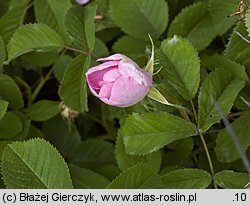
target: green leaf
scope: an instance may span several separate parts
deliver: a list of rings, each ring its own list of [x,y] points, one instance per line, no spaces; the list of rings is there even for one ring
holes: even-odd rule
[[[176,140],[186,138],[196,134],[196,129],[194,124],[188,122],[183,119],[165,112],[159,113],[135,114],[128,117],[122,128],[121,132],[123,136],[125,147],[126,152],[130,154],[136,155],[137,154],[141,154],[145,155],[158,150],[164,146]]]
[[[37,138],[41,138],[43,139],[45,138],[43,134],[40,129],[39,129],[33,125],[30,125],[29,128],[27,136],[27,139]]]
[[[167,174],[166,174],[161,177],[163,182],[165,186],[165,188],[184,189],[199,189],[206,188],[211,182],[211,178],[210,174],[205,171],[197,169],[181,169],[173,171],[172,171]]]
[[[22,26],[15,32],[13,36],[10,40],[7,47],[8,49],[8,58],[7,63],[8,63],[12,60],[24,54],[32,51],[43,52],[49,51],[50,52],[58,52],[62,50],[64,45],[64,43],[61,37],[52,29],[46,25],[40,24],[27,24]]]
[[[248,11],[246,13],[245,24],[248,32],[248,36],[250,36],[250,12],[249,14],[250,9],[248,7]]]
[[[249,103],[247,102],[250,102],[250,94],[249,96],[250,90],[250,85],[246,84],[246,86],[242,89],[237,98],[235,102],[234,101],[234,105],[237,109],[242,110],[249,110]]]
[[[164,175],[165,175],[173,171],[179,170],[180,169],[184,169],[184,167],[176,165],[172,166],[169,166],[165,167],[162,169],[161,170],[159,174],[163,176]]]
[[[90,1],[89,4],[91,6],[97,6],[97,15],[100,14],[101,18],[102,19],[96,19],[95,23],[95,27],[97,32],[104,30],[104,29],[113,28],[116,26],[113,21],[111,17],[109,6],[109,0],[93,0],[95,1]]]
[[[67,11],[72,5],[70,0],[34,0],[34,5],[36,20],[39,23],[43,23],[49,26],[55,30],[59,33],[63,35],[65,35],[65,31],[63,23],[65,15]]]
[[[1,167],[4,181],[7,188],[17,188],[21,189],[24,188],[28,189],[33,188],[41,189],[46,188],[51,189],[55,188],[59,189],[68,188],[72,188],[72,183],[70,177],[69,171],[67,165],[63,159],[59,154],[56,149],[44,140],[40,139],[35,139],[24,142],[17,142],[7,145],[4,151],[2,158],[2,162]]]
[[[0,71],[2,69],[3,65],[3,63],[6,57],[5,46],[4,42],[1,36],[0,37]]]
[[[22,131],[22,123],[18,116],[16,115],[12,112],[6,112],[2,119],[1,118],[0,125],[0,139],[8,139],[12,138],[20,132]]]
[[[99,140],[86,140],[78,145],[74,151],[73,151],[69,157],[69,161],[72,163],[77,165],[81,167],[89,168],[93,168],[108,164],[115,164],[114,148],[112,144],[111,143]]]
[[[20,0],[18,1],[14,0],[10,0],[9,5],[10,8],[22,5],[26,5],[27,6],[28,2],[29,4],[31,0]]]
[[[149,165],[141,163],[138,164],[126,170],[119,175],[116,179],[112,181],[108,188],[113,189],[141,189],[152,188],[150,189],[157,188],[162,188],[162,183],[161,179],[159,175],[155,173],[155,170]]]
[[[0,141],[0,158],[3,158],[2,157],[3,153],[6,146],[10,143],[12,142],[10,141]],[[0,159],[0,160],[1,160],[1,159]]]
[[[8,9],[8,7],[10,3],[9,1],[0,1],[0,12],[1,16],[0,14],[1,17]]]
[[[245,65],[246,68],[246,72],[250,75],[250,64],[249,57],[248,53],[250,52],[250,48],[249,43],[248,43],[241,38],[236,32],[237,32],[245,38],[248,38],[248,33],[245,26],[244,22],[239,22],[232,33],[230,38],[228,44],[226,45],[225,56],[230,59],[237,62],[238,63]]]
[[[64,76],[59,89],[59,95],[63,102],[72,109],[76,111],[81,112],[88,111],[87,98],[87,93],[86,80],[85,73],[89,67],[90,65],[90,60],[91,60],[89,56],[82,55],[78,55],[77,57],[73,59],[67,68],[64,74]]]
[[[186,37],[194,46],[198,51],[202,50],[208,46],[216,36],[215,30],[214,29],[212,16],[210,14],[208,8],[208,3],[206,2],[200,2],[193,4],[190,6],[183,9],[180,14],[175,17],[170,26],[168,32],[168,37],[173,37],[174,35],[178,35],[184,37]]]
[[[0,19],[0,37],[1,35],[3,39],[6,44],[7,44],[9,40],[17,28],[22,24],[27,11],[27,2],[28,4],[29,0],[19,0],[21,1],[12,0],[10,3],[8,10]]]
[[[15,112],[14,114],[19,117],[20,120],[22,124],[22,128],[21,132],[20,132],[11,140],[16,141],[21,141],[26,140],[29,138],[27,137],[28,135],[31,123],[31,120],[25,115],[21,112]],[[32,136],[33,138],[38,136]]]
[[[19,109],[23,107],[24,105],[22,95],[18,87],[14,81],[13,79],[6,75],[0,74],[0,94],[1,98],[9,103],[9,107],[13,109]]]
[[[180,37],[174,36],[174,37],[166,40],[162,42],[161,48],[161,52],[157,52],[157,57],[161,66],[163,66],[161,72],[165,79],[169,81],[175,88],[184,99],[189,100],[195,96],[198,89],[200,78],[200,64],[197,52],[195,50],[191,44],[186,40]]]
[[[110,54],[106,44],[99,39],[97,37],[95,40],[95,45],[93,50],[93,54],[96,56],[105,57],[105,56],[109,56],[109,54]],[[92,58],[92,62],[93,60],[96,64],[98,62],[94,61],[96,60]]]
[[[110,165],[105,165],[95,168],[94,171],[100,174],[106,178],[111,181],[115,179],[121,172],[121,171],[117,166],[113,164],[108,164]]]
[[[33,51],[28,53],[27,53],[21,56],[21,61],[23,66],[24,65],[26,70],[33,70],[39,73],[42,69],[39,68],[44,67],[48,67],[52,65],[56,60],[58,57],[58,53],[46,52],[37,52]]]
[[[217,138],[215,150],[217,157],[219,161],[227,163],[232,162],[239,158],[240,157],[238,152],[233,141],[228,133],[226,129],[222,129],[217,136]],[[238,138],[243,149],[246,150],[250,145],[250,141],[248,135],[249,132],[250,134],[250,125],[249,127],[250,121],[250,112],[247,112],[241,116],[232,123],[231,124],[232,127]]]
[[[148,39],[148,33],[154,38],[158,38],[165,30],[167,26],[168,22],[168,7],[167,3],[163,0],[154,1],[150,0],[132,0],[128,1],[120,0],[110,0],[110,9],[112,17],[117,25],[126,33],[136,38],[142,39]]]
[[[227,189],[241,189],[245,188],[247,184],[248,184],[250,180],[248,175],[245,173],[240,173],[228,170],[224,170],[215,174],[216,178],[216,183],[221,187]]]
[[[5,101],[0,99],[0,122],[1,120],[4,116],[7,110],[8,106],[9,103]]]
[[[150,165],[155,168],[156,171],[160,171],[159,170],[161,166],[161,153],[160,151],[154,152],[144,156],[136,156],[130,155],[125,152],[125,148],[123,143],[123,139],[121,135],[118,135],[116,142],[116,145],[115,150],[117,163],[120,170],[125,170],[130,167],[135,165],[140,162],[144,163],[148,163]]]
[[[146,55],[145,54],[146,47],[148,44],[146,41],[138,39],[136,39],[130,36],[123,36],[117,40],[114,44],[112,48],[113,52],[116,53],[121,53],[129,57],[142,66],[143,65],[144,67],[147,61],[148,60]]]
[[[103,30],[96,33],[96,37],[100,39],[105,43],[107,43],[113,40],[118,37],[121,33],[121,29],[119,27],[115,27],[113,28],[108,28]]]
[[[209,9],[210,13],[213,18],[213,26],[214,24],[216,34],[220,35],[221,36],[222,35],[228,30],[237,22],[238,18],[239,17],[233,16],[235,17],[228,17],[228,15],[232,14],[236,12],[237,12],[239,1],[237,0],[219,0],[221,1],[215,0],[210,0],[208,1]]]
[[[77,146],[80,142],[81,141],[81,137],[75,125],[69,123],[65,120],[59,115],[43,123],[42,131],[44,135],[46,140],[47,140],[53,145],[54,145],[61,154],[63,157],[68,158],[71,152],[75,150]]]
[[[58,59],[56,61],[53,67],[55,77],[56,77],[59,82],[61,82],[66,69],[72,60],[72,57],[68,55],[60,55]]]
[[[31,118],[32,120],[37,121],[45,121],[57,115],[59,111],[59,103],[54,101],[44,100],[40,100],[42,101],[39,101],[30,106],[26,111],[27,116]]]
[[[104,189],[110,182],[109,180],[102,176],[97,173],[87,169],[78,167],[72,164],[70,164],[69,167],[70,173],[72,180],[73,185],[75,189]]]
[[[223,111],[227,115],[230,111],[234,101],[241,89],[244,87],[245,83],[243,80],[237,79],[232,77],[232,74],[223,70],[218,68],[213,71],[207,78],[203,83],[200,91],[199,96],[198,102],[199,106],[198,120],[199,128],[204,132],[208,130],[213,124],[217,123],[222,118],[216,109],[213,103],[215,99],[220,105]]]
[[[69,37],[71,40],[73,46],[79,49],[86,51],[92,51],[94,47],[95,41],[94,17],[96,13],[96,7],[82,7],[78,5],[76,5],[71,8],[70,8],[66,14],[64,22],[64,25]]]
[[[176,154],[176,158],[183,159],[187,159],[191,153],[193,149],[194,145],[193,139],[191,138],[185,138],[187,139],[183,139],[175,141],[171,143],[166,147],[171,150],[172,153],[173,151],[175,156]]]
[[[243,65],[236,63],[236,62],[229,59],[224,56],[215,54],[217,55],[202,58],[203,67],[204,65],[210,69],[220,68],[224,69],[224,72],[229,72],[231,73],[233,78],[236,78],[241,79],[247,82],[249,79],[245,71],[245,67]]]

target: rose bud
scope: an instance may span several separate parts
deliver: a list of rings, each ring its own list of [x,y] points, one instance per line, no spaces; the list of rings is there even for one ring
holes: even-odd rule
[[[78,4],[83,5],[88,3],[90,1],[88,0],[75,0]]]
[[[97,61],[107,61],[99,65],[91,68],[86,72],[86,79],[90,89],[93,94],[105,103],[112,106],[121,107],[126,107],[131,106],[137,103],[143,99],[147,94],[152,83],[152,75],[139,67],[136,63],[126,56],[119,54],[114,54],[109,57],[103,58],[98,59]]]

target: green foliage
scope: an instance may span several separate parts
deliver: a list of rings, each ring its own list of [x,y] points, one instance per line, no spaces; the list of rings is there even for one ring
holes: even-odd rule
[[[178,140],[171,143],[166,147],[169,148],[174,156],[177,158],[181,159],[179,160],[187,159],[191,153],[193,149],[194,145],[193,139],[191,138],[186,138],[184,139]]]
[[[72,181],[74,188],[81,189],[88,189],[86,188],[92,189],[96,189],[100,188],[104,189],[110,182],[109,180],[99,174],[87,169],[78,167],[72,164],[69,165],[69,166],[71,177],[72,177]]]
[[[119,0],[110,0],[110,7],[112,16],[116,24],[121,27],[124,32],[136,38],[148,39],[148,34],[150,34],[153,38],[157,38],[163,33],[167,26],[168,22],[168,6],[164,0],[158,0],[156,4],[154,1],[148,0],[133,0],[129,1]]]
[[[66,69],[72,60],[72,57],[68,55],[61,55],[56,61],[53,68],[55,77],[56,77],[59,82],[61,82],[63,78],[64,73]]]
[[[116,147],[115,151],[117,163],[119,167],[121,170],[125,170],[134,165],[135,165],[140,162],[148,163],[158,171],[159,171],[161,164],[161,158],[162,160],[161,152],[159,151],[155,152],[142,156],[135,155],[137,156],[127,154],[125,151],[125,148],[123,143],[123,139],[121,135],[120,134],[117,138],[116,143]]]
[[[250,159],[249,125],[250,121],[250,63],[249,59],[250,45],[250,8],[238,15],[240,0],[156,0],[92,0],[81,6],[74,0],[9,0],[0,2],[0,140],[1,172],[0,188],[118,188],[172,188],[245,188],[249,182],[248,169],[244,165],[234,142],[238,140],[246,162]],[[86,73],[89,69],[102,63],[96,59],[118,53],[128,56],[143,69],[152,73],[153,81],[145,98],[133,106],[125,108],[115,107],[107,105],[93,95],[86,81]],[[117,66],[109,62],[104,63],[109,66],[93,73],[91,79],[95,81],[92,85],[98,94],[100,85],[104,94],[114,90],[104,90],[112,83],[115,87],[120,76],[129,74],[129,79],[138,74],[132,65],[125,73],[118,63],[118,75],[110,75]],[[230,121],[226,130],[221,111]],[[128,86],[124,85],[118,97],[126,94]],[[237,136],[233,141],[228,128],[232,128]],[[144,88],[144,82],[139,76],[137,80]],[[247,6],[250,7],[250,1],[244,0]]]
[[[9,103],[3,100],[0,100],[0,122],[1,120],[5,114],[7,110],[8,104]]]
[[[233,106],[233,103],[239,92],[244,86],[244,81],[233,77],[231,73],[226,72],[222,69],[217,69],[211,73],[203,83],[199,95],[199,113],[198,117],[200,129],[204,132],[208,130],[212,125],[216,123],[222,118],[216,109],[214,103],[215,100],[220,104],[224,113],[228,114]]]
[[[216,181],[219,186],[226,189],[241,189],[246,188],[246,186],[249,182],[249,177],[247,174],[243,173],[234,172],[229,170],[225,170],[216,174]]]
[[[10,40],[7,47],[8,49],[8,62],[24,54],[32,51],[43,52],[58,52],[62,50],[63,46],[64,43],[62,39],[54,30],[47,26],[42,24],[29,24],[22,26],[18,29]]]
[[[129,117],[126,121],[122,129],[122,134],[124,139],[125,149],[127,153],[135,155],[136,154],[147,154],[156,151],[175,140],[177,140],[189,137],[195,135],[196,133],[195,125],[180,118],[176,116],[163,112],[161,113],[149,113],[141,115],[135,114]],[[143,140],[143,144],[141,143]]]
[[[163,185],[161,179],[159,175],[155,173],[154,169],[150,166],[146,164],[140,163],[138,164],[133,166],[123,172],[114,180],[113,179],[112,183],[107,187],[113,189],[117,188],[130,189],[136,189],[154,188],[158,188],[163,187]]]
[[[1,70],[4,61],[6,57],[5,48],[5,46],[2,38],[0,35],[0,68]]]
[[[196,94],[199,85],[200,65],[199,59],[197,53],[191,44],[186,40],[180,37],[174,36],[174,37],[166,40],[162,42],[161,49],[161,53],[157,56],[161,65],[163,66],[162,71],[164,76],[174,87],[184,99],[189,100],[193,98]],[[180,61],[180,58],[184,60]]]
[[[109,51],[106,45],[107,44],[104,44],[102,40],[98,38],[96,38],[95,41],[95,46],[93,50],[93,53],[96,53],[94,54],[98,56],[95,57],[100,56],[107,56],[109,55]],[[92,61],[92,62],[96,63],[93,58]]]
[[[147,42],[143,40],[136,39],[130,36],[124,36],[119,39],[115,43],[112,48],[113,52],[116,53],[122,53],[133,59],[140,64],[145,65],[147,60],[146,56],[145,55],[145,49],[147,45]]]
[[[60,153],[60,154],[66,158],[68,158],[70,154],[77,146],[80,142],[81,141],[81,137],[77,129],[74,125],[69,124],[59,115],[45,122],[44,123],[42,129],[44,136],[44,138],[48,140],[51,144],[55,146]]]
[[[237,22],[237,18],[236,16],[229,18],[228,15],[235,13],[237,9],[239,2],[238,0],[219,0],[221,1],[213,0],[209,0],[208,4],[210,13],[213,18],[213,26],[214,24],[216,34],[220,35],[221,36]]]
[[[222,162],[227,162],[225,163],[231,162],[239,158],[239,153],[238,153],[234,144],[231,138],[225,129],[221,129],[218,135],[218,136],[215,149],[218,159]],[[250,130],[249,123],[250,125],[250,112],[247,112],[237,119],[231,124],[238,137],[242,147],[245,151],[250,145],[250,141],[248,137],[247,137]]]
[[[234,29],[233,33],[232,33],[228,44],[227,45],[225,52],[225,56],[230,59],[235,61],[240,64],[245,65],[248,76],[250,73],[250,65],[248,59],[247,53],[249,52],[249,43],[248,43],[242,39],[241,38],[236,32],[239,32],[243,37],[247,38],[248,34],[244,22],[239,22],[237,26]]]
[[[36,20],[39,23],[43,23],[49,26],[54,29],[59,33],[63,35],[65,35],[65,29],[63,25],[64,18],[67,11],[72,5],[70,1],[71,0],[34,0],[34,5]]]
[[[115,25],[111,17],[109,6],[109,0],[94,0],[89,2],[91,6],[97,6],[97,14],[100,14],[102,18],[103,19],[99,20],[97,19],[95,23],[95,28],[96,32],[104,30],[108,28],[112,28],[116,26]]]
[[[114,152],[114,148],[112,144],[108,142],[104,141],[96,140],[86,140],[86,141],[79,143],[77,147],[75,149],[70,155],[70,162],[77,165],[81,167],[89,168],[93,168],[104,165],[109,164],[114,164],[115,162]]]
[[[35,139],[24,142],[17,142],[7,145],[4,151],[2,158],[2,173],[5,184],[8,188],[27,188],[25,189],[34,188],[72,188],[72,183],[70,178],[69,171],[65,162],[59,154],[55,148],[45,141],[41,139]]]
[[[23,107],[24,105],[23,98],[22,100],[22,95],[18,87],[13,79],[6,75],[0,74],[0,94],[1,98],[9,103],[9,107],[13,109],[19,109]]]
[[[169,37],[173,37],[175,35],[179,35],[183,37],[186,37],[194,46],[197,50],[201,50],[208,46],[216,36],[215,30],[213,26],[213,21],[208,9],[208,3],[206,2],[199,2],[197,3],[192,5],[182,10],[182,12],[177,16],[175,18],[171,24],[168,31],[168,35]]]
[[[26,110],[26,112],[27,116],[31,118],[32,120],[37,121],[45,121],[57,115],[59,111],[59,104],[56,102],[54,101],[42,100],[40,101],[35,103]]]
[[[214,70],[215,69],[218,67],[219,67],[225,71],[223,72],[230,72],[233,78],[238,78],[248,82],[249,80],[247,73],[245,72],[245,68],[243,65],[239,64],[234,61],[229,59],[224,56],[219,55],[215,55],[210,57],[205,57],[203,60],[203,64],[204,66]]]
[[[1,129],[0,135],[0,139],[4,139],[4,140],[12,138],[22,130],[22,123],[18,116],[14,113],[12,112],[7,112],[3,117],[0,122],[0,131]]]
[[[166,174],[161,177],[163,182],[165,186],[165,188],[169,188],[186,189],[198,189],[205,188],[209,185],[211,181],[211,177],[210,174],[202,170],[196,169],[182,169],[178,170],[172,171]]]
[[[90,65],[90,57],[81,55],[78,55],[77,57],[72,60],[65,71],[59,90],[59,94],[64,103],[72,109],[81,112],[88,111],[87,98],[87,92],[85,74]]]
[[[249,35],[250,29],[250,19],[249,8],[248,11],[246,13],[246,17],[245,24],[247,28],[248,35]]]
[[[18,1],[14,0],[11,0],[9,4],[9,7],[7,11],[1,16],[0,21],[0,37],[1,35],[5,43],[7,43],[17,28],[23,23],[24,19],[27,9],[27,4],[28,4],[30,0],[22,0]]]
[[[58,53],[50,52],[52,53],[46,52],[37,52],[34,51],[27,53],[21,56],[20,59],[21,57],[22,64],[26,64],[30,66],[27,67],[27,70],[33,70],[38,72],[39,73],[43,67],[48,67],[52,65],[58,57]],[[43,60],[46,59],[46,61]]]
[[[14,141],[20,141],[24,140],[29,139],[28,136],[31,125],[31,120],[25,115],[21,112],[17,112],[17,111],[14,113],[17,117],[18,115],[19,120],[21,123],[22,127],[20,132],[13,138],[11,139]],[[33,135],[32,138],[34,137]],[[37,135],[36,137],[38,137]]]
[[[82,50],[91,51],[93,50],[95,42],[94,17],[96,12],[96,8],[92,7],[88,8],[83,8],[79,6],[75,6],[68,10],[68,11],[65,17],[64,24],[69,37],[71,40],[73,46]]]

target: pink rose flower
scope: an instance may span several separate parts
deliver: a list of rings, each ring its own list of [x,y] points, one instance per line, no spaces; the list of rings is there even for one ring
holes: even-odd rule
[[[75,0],[78,4],[83,5],[88,3],[90,1],[88,0]]]
[[[126,56],[119,54],[115,54],[108,57],[99,59],[96,61],[107,61],[99,65],[91,68],[86,72],[86,76],[87,82],[92,93],[102,101],[107,104],[112,106],[121,107],[126,107],[131,106],[142,100],[147,94],[152,83],[152,75],[139,67],[136,63]]]

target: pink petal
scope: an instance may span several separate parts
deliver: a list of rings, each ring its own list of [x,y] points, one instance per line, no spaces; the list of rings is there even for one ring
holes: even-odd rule
[[[149,89],[149,87],[142,85],[138,84],[132,77],[120,77],[116,82],[115,80],[114,87],[113,85],[111,96],[109,100],[110,105],[113,105],[119,107],[127,107],[135,104],[143,99],[146,95]]]
[[[112,66],[111,68],[107,68],[103,70],[99,70],[91,73],[87,75],[87,82],[89,86],[90,87],[94,89],[100,89],[100,85],[99,84],[102,80],[103,82],[103,77],[105,74],[107,72],[112,69],[113,69]]]
[[[122,76],[121,73],[120,74],[117,68],[110,70],[104,74],[103,79],[104,81],[113,82],[117,79]]]
[[[111,62],[106,62],[99,65],[91,68],[87,71],[85,75],[86,75],[86,79],[92,93],[96,96],[97,96],[101,88],[99,84],[102,80],[103,82],[103,77],[107,71],[117,68],[118,62],[120,61],[109,61]]]
[[[106,84],[102,86],[100,91],[99,94],[99,98],[108,98],[109,99],[111,95],[112,88],[114,83],[108,83],[110,84]]]
[[[119,62],[120,61],[108,61],[110,62],[106,62],[99,65],[93,67],[89,69],[86,73],[86,75],[88,75],[96,71],[98,71],[111,67],[117,67]]]
[[[101,87],[106,84],[107,84],[111,83],[107,81],[100,81],[99,84],[100,88]]]
[[[122,54],[115,54],[108,57],[102,58],[97,59],[97,61],[119,61],[123,59],[124,58],[129,58]]]
[[[119,72],[125,77],[130,77],[134,78],[137,83],[142,85],[149,86],[152,84],[152,75],[149,73],[148,73],[142,69],[140,69],[138,65],[130,59],[125,59],[127,60],[121,60],[118,65]]]

